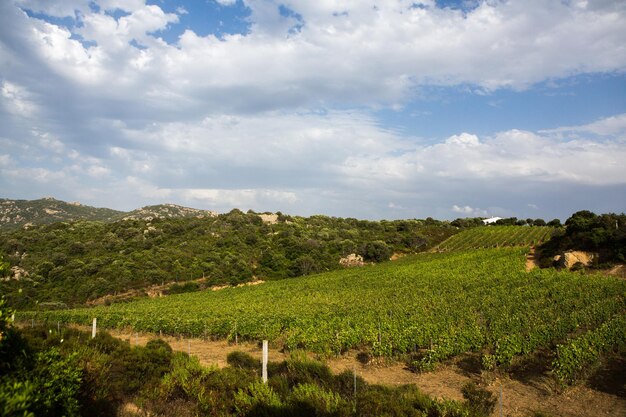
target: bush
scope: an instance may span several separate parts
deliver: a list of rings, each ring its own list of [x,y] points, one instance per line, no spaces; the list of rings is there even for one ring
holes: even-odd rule
[[[261,367],[261,361],[244,352],[240,351],[233,351],[227,355],[227,362],[230,366],[244,369],[255,370],[259,370]]]
[[[376,241],[365,244],[363,252],[363,256],[365,260],[369,261],[378,262],[388,261],[391,257],[392,251],[386,243],[382,241]]]
[[[462,387],[462,393],[467,402],[469,408],[473,416],[478,417],[487,417],[494,411],[497,400],[496,396],[492,393],[483,388],[478,387],[474,382],[469,382]]]
[[[321,416],[338,414],[342,408],[346,408],[347,404],[343,400],[339,394],[324,389],[314,384],[309,383],[305,384],[300,384],[295,387],[290,395],[289,400],[293,407],[298,410],[298,415],[308,415]]]
[[[270,386],[265,384],[260,381],[255,381],[247,386],[245,389],[241,389],[235,394],[234,401],[237,414],[245,416],[249,415],[260,416],[273,416],[281,409],[282,403],[279,396],[274,392]]]
[[[180,284],[174,284],[167,289],[166,292],[168,295],[186,293],[198,291],[200,288],[199,284],[195,282],[188,282]]]

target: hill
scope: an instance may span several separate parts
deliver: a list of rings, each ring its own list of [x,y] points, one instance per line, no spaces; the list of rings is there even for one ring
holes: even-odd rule
[[[24,227],[29,227],[35,225],[47,224],[64,221],[76,221],[80,220],[103,221],[115,221],[123,212],[118,211],[106,208],[97,208],[80,204],[76,202],[65,202],[48,197],[37,200],[20,200],[0,199],[0,230],[12,230]]]
[[[77,202],[66,202],[49,197],[36,200],[22,200],[0,199],[0,231],[7,231],[37,225],[49,224],[58,222],[93,221],[112,222],[120,220],[150,220],[158,218],[179,218],[216,216],[215,212],[184,207],[172,204],[165,204],[148,206],[128,212],[119,211],[107,208],[98,208],[84,205]]]
[[[320,216],[304,217],[279,215],[271,216],[234,210],[218,216],[132,219],[108,223],[84,221],[72,223],[56,223],[0,233],[0,252],[9,263],[13,272],[0,281],[0,290],[13,307],[23,308],[44,302],[58,302],[75,305],[107,295],[169,282],[183,282],[205,277],[202,286],[233,285],[258,279],[273,280],[344,268],[340,261],[350,255],[356,264],[387,261],[395,253],[413,253],[429,249],[459,230],[447,223],[429,220],[368,221]],[[154,211],[145,210],[147,217]]]
[[[146,206],[118,216],[118,219],[123,220],[146,220],[174,218],[192,218],[215,217],[218,213],[211,211],[203,210],[185,207],[173,204],[163,204],[159,205]]]

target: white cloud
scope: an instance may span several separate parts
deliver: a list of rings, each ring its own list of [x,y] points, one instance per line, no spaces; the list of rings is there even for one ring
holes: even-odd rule
[[[484,217],[488,215],[488,211],[478,208],[474,208],[467,205],[464,206],[454,205],[452,207],[452,212],[457,213],[463,215],[467,217]]]
[[[0,85],[0,93],[3,99],[2,102],[5,108],[8,112],[18,116],[27,117],[33,116],[37,110],[37,106],[30,98],[31,94],[23,87],[7,81],[3,81]]]
[[[252,13],[247,35],[201,36],[189,29],[172,45],[160,38],[169,26],[177,24],[178,15],[142,1],[99,0],[100,10],[94,11],[87,1],[0,1],[0,145],[6,158],[0,180],[1,189],[20,189],[31,180],[65,192],[97,197],[101,203],[168,200],[217,206],[239,205],[255,209],[291,207],[297,212],[331,212],[356,210],[371,218],[398,208],[410,213],[450,215],[451,210],[511,210],[497,200],[509,191],[525,210],[530,200],[544,208],[549,197],[535,198],[539,189],[548,197],[563,189],[621,189],[626,185],[626,115],[618,114],[589,124],[535,132],[511,129],[485,136],[471,130],[428,142],[380,126],[371,109],[400,108],[425,86],[461,86],[474,94],[487,94],[498,88],[523,89],[536,83],[587,73],[621,73],[625,71],[626,6],[622,2],[484,1],[468,12],[437,8],[434,1],[423,1],[423,8],[412,8],[413,1],[397,0],[373,4],[360,1],[280,2],[301,16],[301,20],[280,15],[277,2],[270,0],[245,0]],[[69,28],[26,16],[19,7],[59,17],[73,16],[77,24]],[[103,11],[116,9],[129,13],[117,18]]]
[[[550,133],[567,134],[571,134],[590,133],[602,136],[615,136],[626,137],[626,113],[625,113],[601,119],[585,125],[577,126],[561,127],[556,129],[544,130],[540,133],[552,134]]]
[[[16,14],[10,1],[1,8],[6,19],[18,19],[13,25],[20,33],[0,36],[19,36],[39,57],[39,65],[76,83],[90,83],[96,97],[115,97],[122,93],[129,106],[141,104],[155,110],[177,109],[209,112],[263,110],[335,102],[357,105],[379,103],[394,105],[409,98],[414,88],[423,85],[470,85],[486,91],[502,88],[523,89],[537,82],[584,73],[626,71],[626,55],[622,51],[626,30],[626,8],[618,2],[579,4],[544,0],[496,2],[483,2],[469,12],[438,8],[430,1],[422,8],[413,7],[413,2],[401,0],[378,3],[376,8],[365,2],[304,2],[288,1],[280,3],[302,16],[303,25],[297,33],[289,33],[294,23],[294,17],[280,16],[278,3],[268,0],[248,0],[253,27],[248,35],[200,36],[188,29],[174,46],[159,40],[159,31],[178,21],[177,15],[139,1],[130,3],[109,0],[99,2],[103,8],[122,8],[132,14],[118,18],[85,8],[84,2],[61,2],[55,7],[45,4],[57,2],[28,2],[33,8],[55,15],[69,14],[75,8],[81,9],[81,24],[72,30],[94,44],[81,44],[68,29]],[[9,66],[0,66],[9,77],[14,76]],[[147,49],[136,48],[133,39]]]
[[[214,0],[221,5],[226,6],[231,6],[235,4],[236,4],[237,0]]]
[[[242,208],[261,207],[268,204],[280,204],[287,208],[297,202],[298,198],[294,192],[277,190],[261,189],[183,189],[175,191],[186,201],[193,202],[200,202],[209,207],[238,207]]]

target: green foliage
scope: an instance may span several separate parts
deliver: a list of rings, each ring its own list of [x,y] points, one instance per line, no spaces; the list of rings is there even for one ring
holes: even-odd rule
[[[277,414],[283,405],[279,396],[274,392],[270,386],[259,381],[255,381],[250,384],[244,389],[239,389],[234,398],[235,408],[238,414],[244,416],[252,415],[257,416],[272,416]]]
[[[185,282],[187,283],[178,284],[174,284],[167,289],[167,294],[178,294],[197,291],[200,289],[200,285],[198,283],[194,282]]]
[[[59,415],[74,416],[78,415],[79,409],[78,395],[82,379],[82,373],[77,364],[77,354],[61,355],[59,348],[50,348],[36,353],[31,351],[25,343],[23,339],[10,325],[6,326],[6,320],[1,320],[5,323],[0,344],[0,369],[4,370],[0,376],[0,404],[1,416],[55,416]],[[0,312],[5,313],[6,309],[0,304]]]
[[[19,312],[18,318],[89,324],[96,315],[100,327],[131,327],[139,331],[231,338],[235,331],[241,340],[269,340],[288,350],[303,349],[325,355],[333,355],[351,349],[365,350],[380,356],[410,355],[414,369],[426,372],[449,358],[467,352],[484,353],[485,368],[505,368],[518,358],[546,348],[550,350],[581,328],[596,328],[617,314],[623,314],[626,282],[601,275],[590,277],[575,273],[552,270],[537,270],[527,273],[524,268],[526,248],[500,248],[462,252],[428,253],[363,268],[342,270],[308,277],[268,282],[262,285],[231,288],[213,292],[199,292],[89,309]],[[316,382],[328,386],[333,381],[314,366],[294,362],[290,365],[293,375],[304,375],[297,383]]]
[[[0,225],[0,230],[5,231],[17,229],[28,224],[47,224],[65,221],[90,220],[110,221],[117,218],[124,213],[115,210],[104,208],[98,208],[65,202],[50,198],[44,198],[36,200],[18,200],[0,199],[4,212],[3,221]]]
[[[443,222],[415,220],[384,222],[362,221],[321,216],[285,218],[274,224],[265,224],[257,214],[232,211],[215,217],[155,219],[150,220],[132,219],[110,223],[89,222],[57,223],[0,234],[0,252],[11,265],[18,266],[29,273],[29,280],[0,281],[0,293],[4,293],[10,305],[21,310],[52,302],[61,302],[72,306],[107,295],[167,282],[176,284],[169,289],[170,294],[194,291],[213,285],[235,285],[255,279],[274,280],[340,269],[339,259],[350,253],[360,254],[372,261],[388,260],[392,252],[408,253],[426,250],[456,232],[455,228]],[[201,284],[192,281],[201,277],[208,279]]]
[[[261,364],[260,360],[252,357],[251,355],[241,351],[232,351],[227,356],[227,363],[232,367],[237,367],[245,369],[254,370],[258,370],[261,368]]]
[[[2,254],[0,252],[0,277],[4,277],[4,276],[8,275],[8,274],[10,270],[10,265],[9,263],[4,261]]]
[[[554,232],[553,227],[539,226],[521,226],[510,225],[506,226],[485,226],[472,228],[455,235],[445,241],[438,246],[436,250],[443,251],[462,251],[482,248],[516,246],[531,246],[537,244],[550,238]]]
[[[574,213],[565,223],[565,231],[555,236],[538,248],[538,254],[544,260],[543,264],[550,265],[553,256],[569,250],[577,250],[597,252],[600,256],[599,263],[626,262],[626,214],[604,214],[598,215],[586,210]]]
[[[297,409],[303,414],[300,415],[325,416],[338,415],[342,409],[349,409],[348,404],[343,400],[339,394],[325,389],[315,384],[309,383],[299,384],[293,388],[289,400],[293,407]]]
[[[558,344],[556,358],[552,365],[553,371],[559,381],[564,384],[571,384],[581,377],[595,365],[597,364],[603,354],[613,351],[618,351],[622,352],[626,351],[626,316],[620,315],[604,323],[596,329],[591,330],[576,338],[571,339],[566,344]]]
[[[375,241],[366,243],[363,251],[363,255],[364,259],[368,261],[378,262],[389,261],[392,251],[386,243],[382,241]]]
[[[468,403],[468,407],[474,417],[487,417],[491,415],[495,408],[497,400],[496,396],[494,394],[483,388],[478,387],[475,383],[469,382],[462,387],[462,392],[463,396]]]

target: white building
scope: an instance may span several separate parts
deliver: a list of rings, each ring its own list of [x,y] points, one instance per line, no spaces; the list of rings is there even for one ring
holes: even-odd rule
[[[498,220],[502,220],[502,218],[498,217],[493,217],[486,219],[482,220],[485,225],[496,223]]]

